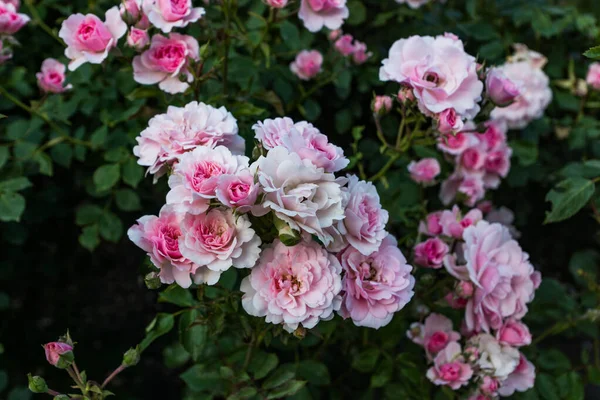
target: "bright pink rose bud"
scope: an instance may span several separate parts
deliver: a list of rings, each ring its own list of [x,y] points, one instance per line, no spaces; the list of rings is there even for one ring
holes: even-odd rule
[[[51,342],[43,345],[45,352],[46,358],[49,363],[54,366],[60,367],[60,360],[62,355],[67,355],[73,351],[73,347],[67,343],[61,342]]]
[[[413,180],[418,183],[431,183],[439,174],[441,170],[439,163],[436,158],[426,158],[417,162],[413,161],[408,165],[408,170]]]
[[[460,131],[464,126],[462,119],[458,116],[453,108],[450,108],[445,110],[437,116],[438,122],[438,131],[444,134]]]
[[[474,289],[473,285],[471,282],[467,281],[461,281],[456,285],[455,289],[455,293],[461,298],[469,298],[473,295]]]
[[[150,39],[147,31],[133,27],[132,27],[127,37],[127,44],[131,47],[137,49],[143,49],[150,41]]]
[[[383,115],[387,113],[391,110],[393,101],[391,97],[389,96],[375,96],[375,98],[372,104],[372,106],[373,112],[379,115]]]
[[[516,84],[508,78],[506,76],[502,71],[496,68],[492,68],[488,73],[486,79],[486,86],[487,94],[493,103],[500,107],[505,107],[509,105],[519,96],[520,92]]]
[[[17,13],[17,6],[11,3],[6,3],[0,0],[0,36],[5,35],[13,35],[23,27],[31,19],[26,15],[21,13]]]
[[[414,258],[416,263],[424,267],[428,267],[436,269],[441,268],[443,262],[443,258],[449,253],[449,247],[445,242],[438,238],[431,238],[419,244],[414,247]]]
[[[273,8],[275,8],[279,9],[283,8],[287,5],[288,1],[289,0],[266,0],[266,4]]]
[[[309,80],[313,78],[321,71],[321,67],[323,62],[323,57],[319,51],[315,50],[302,50],[296,57],[295,61],[290,64],[290,70],[298,77],[303,80]]]
[[[352,58],[355,64],[360,65],[364,63],[370,58],[372,54],[371,52],[367,52],[367,47],[365,43],[359,41],[355,41],[354,46],[354,51],[352,55]]]
[[[336,30],[332,30],[329,34],[328,37],[330,41],[334,41],[338,39],[342,34],[342,30],[340,29],[334,29]]]
[[[495,379],[489,376],[483,376],[483,381],[479,388],[483,394],[493,396],[497,394],[498,389],[500,385],[498,381],[498,380]]]
[[[353,43],[353,37],[349,34],[345,34],[337,39],[335,42],[334,47],[338,52],[344,56],[352,55],[355,49]]]
[[[600,63],[596,62],[590,65],[588,71],[586,79],[586,82],[593,88],[597,90],[600,90]]]
[[[519,321],[513,320],[508,320],[497,332],[496,336],[501,343],[516,347],[525,346],[531,344],[532,337],[528,328],[525,324]]]
[[[41,72],[37,73],[36,76],[39,86],[44,92],[53,93],[61,93],[73,87],[70,85],[64,86],[65,76],[65,65],[58,61],[52,58],[48,58],[42,62]]]

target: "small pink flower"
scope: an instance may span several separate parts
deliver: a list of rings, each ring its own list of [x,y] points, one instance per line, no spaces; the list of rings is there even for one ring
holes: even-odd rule
[[[457,115],[454,109],[449,108],[438,114],[438,125],[437,127],[441,134],[447,134],[460,131],[464,126],[462,119]],[[453,136],[452,134],[447,136]]]
[[[243,213],[249,211],[255,203],[260,190],[259,184],[254,182],[254,175],[250,169],[244,169],[233,175],[223,175],[219,177],[215,193],[218,200],[227,207],[236,208],[237,212]]]
[[[417,9],[431,1],[432,0],[396,0],[397,3],[402,4],[407,4],[410,8],[415,9]]]
[[[185,27],[190,23],[196,22],[206,13],[203,7],[192,8],[192,0],[143,0],[142,7],[150,22],[156,27],[160,29],[165,33],[169,33],[172,29]]]
[[[455,292],[458,297],[466,299],[469,298],[473,295],[474,291],[474,288],[472,283],[467,281],[460,281],[456,284],[455,288]]]
[[[266,0],[266,4],[273,8],[275,8],[279,9],[283,8],[287,5],[288,1],[289,0]]]
[[[377,251],[366,257],[353,247],[349,247],[340,254],[339,258],[345,273],[343,281],[343,297],[340,315],[345,318],[351,318],[355,325],[369,327],[377,329],[388,324],[391,320],[394,313],[403,308],[412,298],[415,279],[410,273],[412,269],[397,246],[397,240],[389,234],[384,240]]]
[[[434,236],[438,235],[442,233],[442,226],[440,223],[440,218],[443,212],[439,211],[438,212],[434,212],[427,215],[425,221],[421,221],[419,227],[419,232],[425,234],[429,236]]]
[[[377,114],[382,115],[387,113],[391,110],[393,101],[391,97],[389,96],[375,96],[375,98],[372,105],[373,112]]]
[[[349,56],[354,52],[355,48],[353,44],[353,38],[351,34],[346,34],[336,39],[334,46],[337,51],[344,56]]]
[[[508,397],[513,395],[515,391],[524,392],[528,390],[534,386],[535,378],[536,377],[535,366],[529,361],[525,357],[521,352],[520,354],[519,363],[514,371],[501,383],[501,386],[497,392],[502,396]]]
[[[142,5],[142,0],[122,0],[121,4],[119,7],[120,13],[124,21],[126,21],[131,24],[134,24],[139,21],[143,14],[141,9]]]
[[[425,319],[424,324],[419,324],[412,326],[412,330],[408,332],[408,337],[415,343],[424,347],[429,358],[433,357],[447,346],[450,342],[454,342],[460,340],[460,334],[453,330],[453,325],[451,320],[440,314],[432,313]],[[413,329],[417,334],[412,334]]]
[[[444,210],[441,214],[439,222],[442,227],[442,231],[444,235],[458,239],[462,239],[464,230],[468,227],[475,224],[484,218],[479,209],[471,209],[463,218],[462,216],[459,207],[455,205],[451,210]]]
[[[445,297],[444,295],[444,299],[447,303],[450,308],[455,309],[463,309],[466,307],[467,303],[467,299],[462,298],[458,296],[453,292],[448,292]]]
[[[419,244],[414,247],[414,262],[422,266],[436,269],[441,268],[444,258],[449,251],[449,247],[445,242],[438,238],[431,238]]]
[[[525,346],[531,344],[532,337],[527,326],[523,323],[519,321],[513,320],[509,320],[496,332],[496,337],[501,343],[517,347]]]
[[[352,58],[355,64],[360,65],[364,63],[370,58],[372,54],[371,52],[367,52],[367,47],[365,43],[359,41],[355,41],[354,46],[354,50],[352,54]]]
[[[404,103],[415,101],[415,99],[413,91],[411,87],[406,86],[402,86],[399,90],[397,96],[399,102]]]
[[[342,26],[343,22],[349,15],[349,10],[346,4],[346,0],[301,0],[300,10],[298,14],[299,18],[303,21],[304,25],[309,31],[314,32],[321,30],[324,26],[332,30],[338,29]]]
[[[330,41],[334,41],[338,39],[342,34],[342,30],[340,29],[334,29],[336,30],[332,30],[328,35],[328,38]]]
[[[486,92],[492,102],[499,107],[504,107],[509,105],[516,99],[519,94],[519,88],[514,82],[507,78],[503,72],[500,69],[494,68],[487,72],[486,83]]]
[[[459,193],[461,195],[465,204],[471,207],[475,205],[480,200],[485,196],[485,185],[483,173],[470,173],[467,171],[456,170],[451,176],[442,183],[440,190],[440,198],[443,204],[450,204],[456,197]]]
[[[425,158],[417,162],[413,161],[408,165],[408,170],[413,180],[418,183],[423,183],[427,184],[432,183],[434,179],[438,176],[441,170],[439,163],[436,158]]]
[[[303,50],[296,56],[295,61],[290,64],[290,70],[302,80],[309,80],[315,77],[321,70],[323,61],[323,57],[319,51],[315,50]]]
[[[463,152],[470,146],[474,143],[474,138],[472,134],[468,133],[462,133],[461,132],[454,134],[443,134],[439,136],[438,143],[438,148],[443,151],[449,154],[454,155],[459,155]]]
[[[512,151],[508,146],[506,146],[499,150],[493,151],[487,154],[485,160],[484,166],[486,171],[503,177],[507,176],[511,166],[510,159]]]
[[[72,88],[71,84],[64,86],[66,66],[53,58],[48,58],[42,62],[41,72],[37,73],[36,76],[39,86],[44,92],[53,93],[61,93]]]
[[[74,14],[68,17],[62,24],[59,33],[59,37],[63,39],[67,45],[65,52],[65,56],[71,60],[69,64],[69,70],[73,71],[83,64],[87,62],[94,64],[101,64],[106,58],[110,50],[117,45],[117,40],[126,34],[127,26],[121,18],[118,8],[115,6],[107,11],[105,15],[105,22],[103,22],[96,16],[92,14],[83,15],[81,14]]]
[[[5,35],[12,35],[16,33],[25,25],[29,22],[30,18],[25,14],[17,13],[18,5],[8,2],[0,1],[0,36]]]
[[[479,389],[483,394],[491,396],[496,396],[500,384],[497,379],[495,379],[489,376],[484,376],[482,382],[479,387]]]
[[[287,246],[276,239],[273,244],[264,249],[258,263],[251,271],[250,275],[243,279],[240,289],[243,293],[242,304],[245,311],[252,316],[266,317],[266,323],[281,324],[286,331],[292,332],[301,325],[310,330],[321,320],[330,320],[341,305],[340,292],[342,288],[341,275],[342,268],[338,260],[316,243],[303,241],[294,246]]]
[[[131,47],[139,50],[144,48],[149,43],[150,39],[147,31],[133,27],[132,27],[127,37],[127,44]]]
[[[255,137],[267,151],[275,147],[283,145],[283,137],[289,135],[294,126],[293,120],[287,117],[282,118],[268,119],[256,123],[252,127],[255,133]]]
[[[61,355],[68,353],[73,351],[73,347],[67,343],[61,342],[51,342],[43,345],[45,352],[46,358],[49,363],[54,366],[57,366]]]
[[[481,148],[477,147],[470,147],[463,152],[460,157],[460,162],[461,166],[469,170],[478,170],[482,169],[486,162],[486,154]]]
[[[485,147],[486,151],[490,151],[497,150],[501,148],[506,146],[507,139],[506,134],[507,129],[506,124],[501,121],[487,121],[485,124],[486,130],[482,133],[475,136],[484,147]]]
[[[587,83],[593,88],[597,90],[600,90],[600,63],[596,62],[590,64],[587,75],[586,80]]]
[[[455,390],[469,383],[469,381],[473,374],[473,370],[469,364],[465,363],[461,351],[460,345],[456,342],[450,342],[443,350],[438,353],[434,360],[434,365],[427,372],[427,378],[435,384],[448,386]]]

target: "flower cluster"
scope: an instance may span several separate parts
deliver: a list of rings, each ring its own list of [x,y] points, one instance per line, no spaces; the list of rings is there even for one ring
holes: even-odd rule
[[[373,185],[354,176],[338,177],[334,175],[350,163],[340,148],[328,142],[328,137],[307,121],[295,122],[287,117],[259,121],[253,127],[257,144],[253,154],[261,154],[252,162],[243,155],[244,143],[239,136],[236,120],[227,110],[193,102],[183,108],[171,107],[166,114],[155,116],[138,138],[134,153],[155,178],[169,172],[167,201],[158,216],[143,216],[128,232],[130,239],[147,252],[163,283],[176,283],[183,287],[196,283],[215,284],[222,273],[231,267],[252,269],[241,284],[243,308],[251,315],[259,316],[291,332],[300,327],[313,328],[319,321],[332,318],[335,312],[361,326],[378,328],[389,323],[394,313],[403,308],[413,295],[414,280],[411,267],[397,246],[396,239],[384,230],[389,215],[381,206],[379,196]]]
[[[451,291],[444,298],[451,308],[465,310],[461,330],[464,342],[461,346],[461,335],[453,329],[451,320],[440,314],[431,314],[421,323],[414,323],[407,334],[414,342],[424,347],[428,360],[432,365],[426,376],[437,385],[445,385],[455,390],[467,385],[474,393],[472,398],[492,398],[498,395],[508,396],[517,391],[523,391],[533,386],[536,370],[517,349],[532,342],[528,327],[521,321],[527,312],[527,304],[533,300],[534,294],[541,281],[541,275],[534,270],[526,254],[514,239],[506,226],[484,220],[482,211],[478,208],[473,209],[463,216],[455,205],[452,210],[439,211],[428,215],[420,226],[420,233],[430,237],[417,245],[414,250],[415,263],[424,267],[438,269],[443,268],[456,280]]]
[[[12,52],[8,44],[18,43],[13,36],[30,21],[30,17],[25,14],[17,12],[21,2],[13,0],[0,0],[0,64],[12,58]]]
[[[329,37],[330,40],[334,41],[334,49],[343,56],[351,58],[354,63],[358,65],[365,63],[372,55],[372,53],[367,51],[367,47],[365,43],[354,39],[352,35],[348,34],[342,34],[342,31],[338,29],[330,32]]]

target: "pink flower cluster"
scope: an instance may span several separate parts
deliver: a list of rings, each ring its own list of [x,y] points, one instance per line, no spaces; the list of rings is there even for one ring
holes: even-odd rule
[[[415,263],[424,267],[440,269],[443,265],[448,273],[456,279],[454,287],[444,298],[453,309],[464,309],[464,318],[461,329],[464,339],[464,345],[460,345],[461,335],[453,330],[451,321],[443,315],[433,313],[422,323],[413,324],[407,335],[416,343],[424,347],[428,359],[432,364],[427,374],[428,378],[437,385],[445,385],[455,390],[475,382],[476,391],[473,396],[481,395],[487,398],[512,395],[516,391],[524,391],[533,386],[535,368],[519,352],[517,348],[531,344],[531,335],[528,328],[521,320],[527,312],[527,307],[541,281],[540,273],[534,270],[525,253],[511,235],[507,227],[501,224],[485,221],[481,210],[476,208],[463,215],[456,205],[452,210],[439,211],[428,215],[421,223],[419,232],[430,237],[414,248]]]
[[[222,273],[231,267],[251,269],[251,273],[241,283],[243,308],[251,315],[263,317],[291,332],[299,327],[312,328],[320,321],[332,318],[335,312],[361,326],[378,328],[389,323],[394,313],[403,308],[413,295],[414,279],[410,273],[412,269],[398,248],[396,239],[384,230],[389,214],[382,208],[375,186],[354,176],[337,177],[333,174],[346,167],[349,162],[339,147],[329,143],[327,136],[305,121],[295,122],[288,118],[269,119],[256,123],[253,127],[258,144],[253,154],[262,154],[253,162],[231,149],[239,143],[235,119],[225,110],[193,102],[182,108],[170,107],[167,113],[154,117],[139,138],[134,153],[155,177],[170,171],[166,204],[157,216],[143,216],[128,232],[130,239],[146,252],[158,270],[161,282],[188,287],[193,283],[215,284]],[[250,217],[264,221],[257,228],[252,226]]]
[[[348,34],[343,34],[339,29],[330,33],[329,38],[334,41],[334,47],[336,51],[345,57],[350,57],[355,64],[359,65],[364,63],[372,56],[372,52],[367,52],[367,48],[366,44],[354,39],[352,35]]]
[[[15,43],[19,43],[12,36],[25,26],[30,21],[30,17],[25,14],[18,12],[20,4],[20,2],[16,0],[0,0],[0,64],[12,58],[12,49],[6,44]]]
[[[442,134],[438,139],[438,148],[446,154],[447,158],[455,164],[455,171],[441,184],[440,198],[444,204],[449,204],[458,196],[464,198],[465,204],[472,206],[484,197],[486,189],[494,189],[498,187],[501,179],[506,177],[510,169],[510,160],[512,151],[507,142],[505,124],[498,121],[490,121],[485,124],[485,130],[482,134],[474,131],[465,131],[454,134]],[[468,123],[465,128],[473,128],[474,124]]]

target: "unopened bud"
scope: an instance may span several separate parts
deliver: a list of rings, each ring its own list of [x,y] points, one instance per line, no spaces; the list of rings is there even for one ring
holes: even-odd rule
[[[34,393],[45,393],[48,391],[48,387],[45,381],[42,377],[38,376],[33,376],[30,374],[28,374],[29,390]]]
[[[399,91],[397,96],[399,101],[400,102],[404,104],[404,103],[411,102],[415,100],[414,94],[412,88],[408,87],[402,87]]]
[[[140,359],[139,345],[134,348],[131,348],[127,351],[124,354],[122,365],[128,367],[137,365]]]
[[[278,236],[280,240],[284,245],[289,246],[293,246],[299,243],[301,239],[300,233],[292,228],[284,221],[274,216],[273,218],[275,227],[278,231]]]
[[[44,348],[47,361],[52,365],[58,367],[56,368],[64,369],[71,365],[74,359],[73,349],[73,345],[63,342],[52,342],[48,343],[43,346]]]
[[[473,284],[470,282],[464,281],[460,281],[456,286],[455,290],[457,295],[462,298],[469,298],[473,295],[474,287],[473,289]]]
[[[372,109],[375,114],[382,115],[386,114],[391,110],[393,101],[391,97],[387,96],[375,96],[375,97],[372,103]]]
[[[145,276],[144,281],[148,289],[155,290],[153,289],[158,289],[162,286],[158,272],[150,272]]]
[[[303,339],[306,335],[306,330],[304,327],[300,326],[294,331],[293,335],[297,338],[299,339]]]

